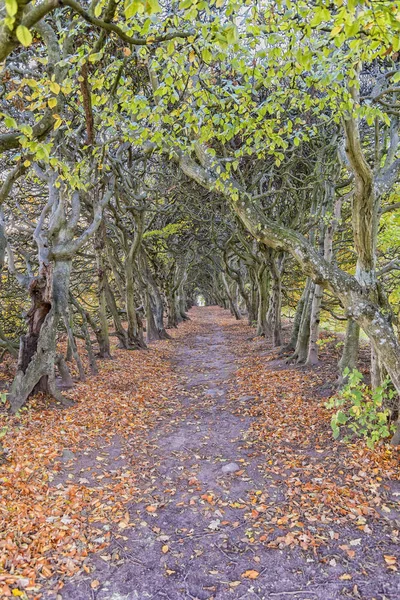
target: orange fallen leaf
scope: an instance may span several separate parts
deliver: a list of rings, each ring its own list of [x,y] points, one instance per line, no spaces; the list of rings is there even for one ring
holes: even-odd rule
[[[242,575],[243,578],[253,579],[257,579],[259,576],[259,572],[255,570],[246,570]]]
[[[150,505],[146,507],[146,511],[150,513],[152,513],[156,512],[157,508],[157,507],[153,505]]]
[[[99,580],[93,580],[91,583],[91,588],[93,589],[97,589],[100,585],[100,584]]]

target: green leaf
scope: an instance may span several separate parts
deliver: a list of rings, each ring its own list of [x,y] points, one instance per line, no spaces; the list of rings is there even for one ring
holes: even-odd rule
[[[154,14],[161,11],[162,10],[158,0],[147,0],[146,5],[146,12],[150,14]]]
[[[17,128],[17,124],[15,120],[11,117],[7,116],[4,121],[6,127],[11,128]]]
[[[5,0],[6,10],[7,14],[11,17],[14,17],[17,13],[18,9],[18,5],[16,0]]]
[[[29,138],[32,136],[33,130],[31,126],[29,125],[23,125],[21,126],[20,127],[20,131],[24,134]]]
[[[208,63],[212,61],[212,54],[210,50],[206,48],[205,47],[202,51],[202,57],[204,61]]]
[[[236,26],[237,25],[232,24],[225,30],[225,34],[228,44],[233,44],[237,42],[238,40],[238,30]]]
[[[126,18],[130,18],[136,15],[137,13],[140,14],[144,13],[145,6],[143,1],[141,0],[133,0],[133,2],[128,3],[128,1],[125,5],[125,9],[124,10]]]
[[[94,12],[95,17],[99,17],[101,15],[102,9],[103,8],[102,3],[98,3],[95,7]]]
[[[23,26],[24,25],[19,25],[16,30],[16,34],[17,38],[23,46],[28,47],[32,42],[32,35],[27,27]]]
[[[338,411],[336,415],[336,422],[340,424],[344,424],[347,422],[347,418],[346,414],[342,411]]]
[[[88,60],[90,61],[88,62],[94,63],[101,59],[103,55],[103,53],[102,52],[98,52],[96,53],[90,54]]]
[[[11,17],[7,16],[4,20],[4,24],[7,26],[10,31],[12,31],[14,26],[15,21],[15,17]]]

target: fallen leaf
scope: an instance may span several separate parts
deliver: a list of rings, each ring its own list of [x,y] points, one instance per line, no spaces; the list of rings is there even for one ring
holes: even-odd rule
[[[257,579],[259,576],[259,572],[255,570],[246,570],[242,575],[243,578],[252,579]]]

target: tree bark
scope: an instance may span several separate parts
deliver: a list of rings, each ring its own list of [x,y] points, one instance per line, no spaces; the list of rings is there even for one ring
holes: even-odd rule
[[[222,271],[221,276],[229,306],[231,313],[235,318],[236,320],[240,320],[241,318],[239,311],[231,292],[226,276],[224,272],[223,273]]]
[[[297,304],[292,330],[290,341],[284,349],[285,352],[294,351],[296,347],[300,328],[304,307],[304,305],[308,296],[309,288],[311,284],[311,281],[308,277],[304,288],[301,296]]]
[[[266,336],[268,331],[267,322],[268,299],[269,287],[269,279],[266,264],[262,261],[257,271],[257,280],[258,302],[257,321],[256,336]]]
[[[85,373],[81,359],[78,350],[73,332],[72,326],[70,322],[69,310],[68,313],[64,313],[63,316],[64,325],[66,329],[68,337],[68,345],[70,349],[72,357],[73,357],[77,366],[80,380],[83,381],[86,379]]]
[[[315,284],[311,281],[303,307],[300,325],[294,354],[290,358],[290,360],[294,360],[300,364],[305,363],[308,353],[310,333],[311,312],[315,289]]]
[[[357,363],[359,350],[359,341],[360,327],[353,319],[349,318],[347,322],[345,338],[342,355],[338,363],[339,371],[339,386],[343,385],[345,382],[343,371],[347,368],[351,371],[357,367]]]
[[[269,298],[267,316],[267,329],[268,333],[271,337],[273,347],[281,346],[282,342],[281,310],[282,298],[282,285],[281,274],[282,266],[283,256],[276,256],[272,253],[269,261],[271,280],[269,292]]]
[[[108,321],[107,317],[106,286],[107,277],[104,259],[103,255],[105,243],[105,238],[106,234],[104,221],[100,226],[94,241],[94,245],[96,256],[97,267],[98,285],[99,317],[99,331],[96,335],[99,343],[99,357],[105,359],[111,358],[109,331]]]
[[[39,277],[33,279],[29,287],[32,305],[27,317],[28,323],[28,333],[21,337],[20,350],[16,375],[12,384],[9,397],[12,412],[17,412],[30,396],[40,391],[50,395],[63,403],[67,403],[56,388],[55,371],[57,326],[65,312],[68,301],[68,292],[71,261],[56,260],[54,264],[42,268]]]

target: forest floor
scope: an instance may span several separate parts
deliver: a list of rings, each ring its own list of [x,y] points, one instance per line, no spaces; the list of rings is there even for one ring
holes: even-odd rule
[[[342,598],[390,600],[400,599],[399,550],[400,510],[399,454],[384,444],[371,451],[361,442],[351,445],[331,439],[330,413],[323,405],[333,386],[336,358],[335,341],[323,346],[321,367],[311,370],[287,364],[243,322],[235,322],[227,312],[215,307],[191,309],[190,320],[173,333],[174,340],[154,343],[146,353],[115,351],[115,360],[101,363],[101,374],[77,385],[70,395],[78,402],[71,408],[60,410],[38,398],[17,417],[0,417],[0,424],[9,426],[4,442],[10,456],[0,469],[0,596],[49,600],[203,600],[270,599],[334,600]]]

